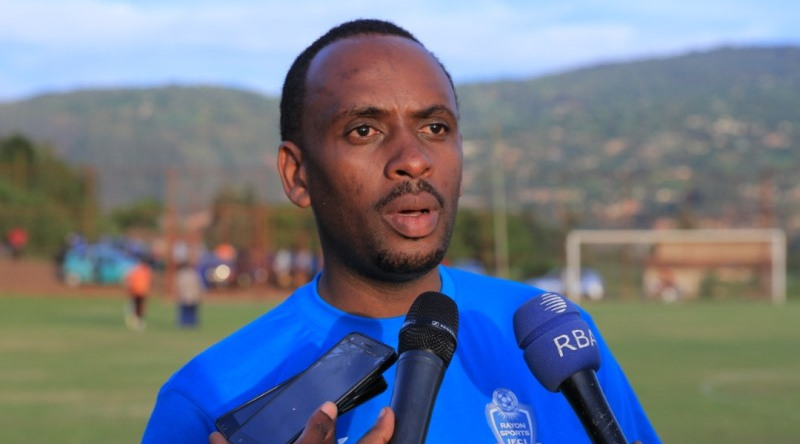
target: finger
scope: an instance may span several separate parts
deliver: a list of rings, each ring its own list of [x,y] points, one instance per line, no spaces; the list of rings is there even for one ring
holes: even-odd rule
[[[337,408],[335,404],[331,402],[325,402],[322,406],[313,413],[307,422],[303,432],[294,444],[333,444],[335,435],[335,420],[337,416]]]
[[[228,442],[221,433],[217,432],[213,432],[209,437],[209,444],[229,444]]]
[[[388,443],[392,436],[394,431],[395,421],[395,417],[393,411],[388,407],[384,407],[381,411],[373,427],[359,440],[357,444],[383,444]]]

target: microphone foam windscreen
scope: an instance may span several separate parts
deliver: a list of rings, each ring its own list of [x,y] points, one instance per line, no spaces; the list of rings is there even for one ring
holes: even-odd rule
[[[556,392],[563,381],[579,371],[587,369],[597,370],[600,365],[600,355],[596,340],[589,326],[580,316],[580,312],[574,304],[557,293],[545,293],[526,302],[515,312],[513,320],[515,336],[530,370],[543,386],[552,392]]]
[[[398,354],[411,350],[429,350],[444,361],[446,367],[452,358],[456,348],[459,317],[457,305],[452,299],[442,293],[434,292],[425,292],[418,296],[410,308],[399,334]]]

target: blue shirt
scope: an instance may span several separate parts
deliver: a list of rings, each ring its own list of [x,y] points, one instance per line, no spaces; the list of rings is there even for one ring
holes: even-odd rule
[[[591,444],[577,416],[561,394],[547,391],[531,374],[514,337],[512,315],[525,301],[542,294],[542,290],[523,284],[448,268],[441,266],[442,292],[454,299],[459,309],[458,347],[444,377],[432,415],[427,443],[530,444]],[[316,292],[318,278],[298,289],[281,304],[195,357],[168,380],[161,389],[142,441],[146,444],[181,443],[206,444],[217,417],[301,371],[350,331],[358,331],[396,348],[404,316],[380,319],[367,318],[346,313],[328,304]],[[608,401],[628,440],[656,444],[660,442],[629,383],[588,314],[581,309],[581,314],[592,329],[601,353],[602,364],[597,376]],[[341,416],[337,422],[337,440],[354,443],[372,426],[381,408],[390,404],[395,370],[393,366],[383,374],[390,387],[383,393]]]

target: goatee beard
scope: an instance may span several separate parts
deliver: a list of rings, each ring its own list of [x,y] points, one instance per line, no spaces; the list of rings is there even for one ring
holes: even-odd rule
[[[385,250],[378,252],[375,263],[380,270],[388,275],[395,276],[398,281],[413,279],[426,273],[432,270],[441,263],[445,256],[448,247],[444,246],[427,255],[417,254],[418,255],[401,254]]]

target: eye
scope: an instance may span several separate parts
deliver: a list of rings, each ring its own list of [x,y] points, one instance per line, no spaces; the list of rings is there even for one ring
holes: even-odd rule
[[[430,125],[430,129],[433,134],[438,134],[446,132],[448,128],[447,127],[446,125],[437,123],[438,124],[434,124]]]
[[[370,134],[371,130],[371,128],[365,125],[363,125],[354,129],[354,132],[360,137],[366,137]]]
[[[445,135],[449,131],[449,127],[445,124],[441,123],[433,123],[425,125],[422,129],[422,132],[427,133],[433,135]]]
[[[347,133],[347,137],[351,139],[358,140],[368,139],[377,135],[378,131],[374,128],[368,125],[364,124],[365,125],[360,125],[352,129]]]

